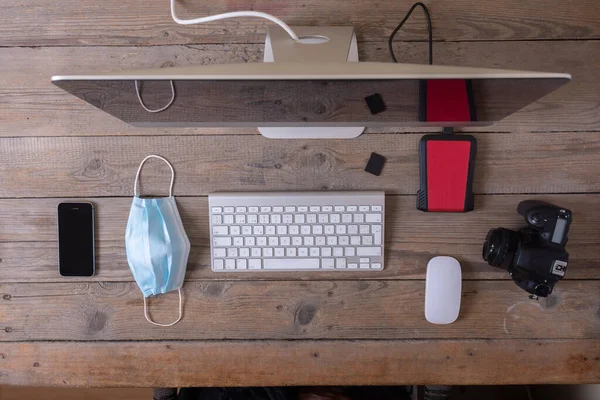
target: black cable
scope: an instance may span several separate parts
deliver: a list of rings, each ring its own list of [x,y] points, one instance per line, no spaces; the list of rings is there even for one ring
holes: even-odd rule
[[[416,2],[410,9],[406,15],[398,25],[393,31],[389,38],[388,43],[390,54],[394,62],[396,63],[398,62],[395,56],[393,48],[393,41],[394,37],[411,15],[415,8],[419,6],[423,9],[426,17],[428,27],[429,41],[429,64],[432,65],[433,63],[433,48],[432,25],[429,11],[426,5],[421,2]]]

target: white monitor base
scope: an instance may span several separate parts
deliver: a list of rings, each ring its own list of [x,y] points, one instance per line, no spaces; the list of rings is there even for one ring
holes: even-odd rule
[[[264,62],[296,62],[300,63],[308,61],[337,62],[341,61],[350,62],[358,62],[358,52],[356,36],[353,27],[293,27],[294,31],[299,35],[300,39],[317,36],[323,36],[330,39],[323,43],[294,43],[286,32],[280,29],[269,30],[265,41]],[[295,139],[346,139],[358,137],[364,131],[365,127],[259,127],[258,131],[264,136],[268,138]]]

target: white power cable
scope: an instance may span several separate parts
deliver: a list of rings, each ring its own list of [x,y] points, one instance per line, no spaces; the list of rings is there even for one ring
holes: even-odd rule
[[[283,21],[269,14],[255,11],[243,11],[231,12],[198,18],[184,20],[179,18],[176,14],[175,7],[175,0],[170,0],[171,12],[172,17],[175,22],[182,25],[186,25],[210,22],[223,19],[245,17],[256,17],[266,19],[277,24],[289,34],[294,41],[298,41],[299,39],[298,35]]]

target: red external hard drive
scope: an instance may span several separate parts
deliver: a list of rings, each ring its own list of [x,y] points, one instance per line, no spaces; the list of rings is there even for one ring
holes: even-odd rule
[[[468,135],[447,135],[426,135],[421,139],[419,152],[420,158],[420,189],[417,196],[417,208],[422,211],[437,212],[464,212],[474,210],[474,198],[472,190],[474,167],[477,143],[475,137]]]

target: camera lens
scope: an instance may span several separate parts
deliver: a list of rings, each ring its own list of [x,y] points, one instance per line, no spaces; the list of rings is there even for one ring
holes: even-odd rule
[[[484,260],[491,266],[507,269],[511,264],[515,254],[519,240],[519,235],[517,232],[503,228],[496,228],[489,231],[484,242],[482,254]]]

